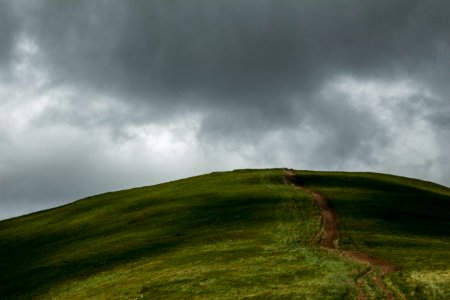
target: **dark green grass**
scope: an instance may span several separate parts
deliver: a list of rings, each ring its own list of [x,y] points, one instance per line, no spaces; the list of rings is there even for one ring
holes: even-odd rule
[[[338,212],[340,216],[340,248],[362,251],[393,263],[399,268],[399,272],[393,274],[386,279],[386,283],[395,289],[400,296],[421,299],[450,299],[450,189],[431,183],[413,179],[373,173],[317,172],[298,172],[300,182],[318,190],[327,195],[333,206]]]
[[[287,299],[342,299],[356,297],[355,280],[366,268],[341,258],[337,253],[321,250],[314,245],[314,239],[320,227],[320,215],[310,199],[299,191],[282,183],[283,170],[245,170],[209,174],[159,185],[109,193],[87,198],[65,206],[0,222],[0,299],[134,299],[141,296],[145,299],[235,299],[244,298]],[[387,278],[386,283],[399,295],[434,298],[448,295],[450,259],[447,254],[449,247],[449,189],[433,184],[400,177],[366,173],[343,173],[299,172],[300,181],[327,194],[340,215],[341,244],[344,248],[361,250],[391,261],[400,267],[401,271]]]
[[[21,298],[98,299],[147,297],[151,299],[159,298],[238,298],[250,296],[260,297],[303,298],[313,295],[326,299],[354,293],[346,279],[352,276],[353,265],[313,248],[312,241],[320,225],[319,215],[308,198],[282,182],[282,170],[242,171],[210,174],[154,186],[109,193],[89,198],[58,208],[0,222],[0,296],[7,299]]]

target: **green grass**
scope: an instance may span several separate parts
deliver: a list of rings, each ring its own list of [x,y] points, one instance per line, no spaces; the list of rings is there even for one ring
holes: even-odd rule
[[[0,299],[7,299],[162,299],[238,299],[242,298],[289,299],[353,299],[357,297],[354,281],[366,268],[342,258],[338,253],[323,250],[314,245],[314,239],[320,227],[320,214],[307,195],[283,183],[283,169],[267,170],[243,170],[210,174],[162,184],[94,196],[60,207],[0,222]],[[341,247],[349,249],[358,249],[393,262],[401,268],[400,272],[388,276],[385,281],[397,294],[411,298],[448,296],[450,258],[446,256],[450,245],[450,189],[433,184],[394,176],[366,173],[334,173],[298,171],[300,181],[327,194],[340,215]]]
[[[298,175],[302,184],[316,189],[327,195],[340,217],[339,231],[341,236],[339,243],[342,249],[357,250],[391,262],[399,268],[399,272],[388,275],[384,282],[395,290],[399,298],[416,299],[450,299],[450,189],[431,183],[408,178],[372,173],[317,172],[299,171]]]

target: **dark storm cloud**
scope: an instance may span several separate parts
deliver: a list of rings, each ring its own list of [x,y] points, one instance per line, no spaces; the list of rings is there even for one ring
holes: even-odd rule
[[[206,107],[234,113],[235,109],[260,110],[268,122],[284,125],[282,120],[292,120],[292,102],[317,101],[311,93],[317,92],[326,80],[342,74],[348,74],[362,78],[398,78],[406,75],[435,84],[447,85],[442,80],[449,72],[439,60],[439,51],[448,47],[450,4],[446,1],[197,1],[42,1],[34,5],[29,23],[29,34],[34,37],[45,56],[56,83],[63,81],[90,89],[110,92],[130,101],[143,101],[159,109],[173,110],[175,106],[196,106],[196,110]],[[273,109],[276,114],[265,113]]]
[[[22,135],[0,129],[0,135],[20,136],[24,141],[34,136],[35,131],[69,127],[81,131],[69,140],[89,139],[83,151],[71,151],[71,146],[57,140],[51,153],[63,161],[68,160],[77,165],[73,170],[93,170],[97,167],[108,169],[113,160],[102,156],[107,149],[122,146],[135,138],[133,126],[161,126],[160,132],[182,119],[198,119],[198,127],[193,126],[197,154],[206,157],[201,168],[190,167],[191,173],[217,168],[217,161],[224,160],[223,166],[238,161],[261,166],[287,165],[294,167],[355,169],[360,168],[436,178],[446,184],[450,183],[450,169],[444,150],[449,148],[450,112],[450,2],[442,0],[316,1],[216,1],[212,0],[172,1],[61,1],[57,0],[27,1],[0,1],[0,65],[8,65],[27,55],[17,51],[18,40],[26,41],[37,50],[22,70],[38,68],[47,80],[29,94],[47,95],[50,100],[30,122],[30,132]],[[43,175],[18,191],[8,188],[11,178],[19,178],[25,173],[41,173],[46,167],[31,163],[47,152],[45,146],[35,151],[23,152],[31,160],[25,164],[11,157],[15,172],[4,173],[0,186],[5,198],[32,198],[32,189],[40,189],[42,199],[51,194],[56,199],[70,189],[69,183],[61,181],[58,190],[51,186],[54,179],[62,178],[63,169],[70,169],[70,164]],[[73,190],[92,191],[89,180],[94,180],[96,186],[110,187],[111,178],[100,181],[93,174]],[[0,155],[14,148],[9,145],[0,149]],[[34,77],[16,88],[34,84]],[[96,153],[92,158],[87,150],[94,146]],[[227,149],[222,155],[214,156],[221,149]],[[180,135],[170,141],[175,144]],[[417,130],[417,138],[411,131]],[[98,134],[98,142],[92,135]]]
[[[14,18],[14,14],[9,3],[8,2],[0,1],[0,68],[8,68],[13,53],[14,37],[17,31],[18,24]],[[1,70],[0,73],[1,76]]]
[[[323,76],[320,71],[350,71],[375,74],[381,68],[393,71],[397,68],[408,70],[418,65],[426,65],[433,60],[440,42],[446,43],[449,31],[448,16],[449,4],[445,1],[305,1],[226,1],[146,1],[134,2],[112,1],[45,1],[34,8],[30,29],[55,70],[64,78],[81,80],[85,83],[99,84],[100,89],[112,83],[137,92],[159,91],[175,95],[192,91],[231,95],[272,87],[303,86],[317,81],[316,76]]]

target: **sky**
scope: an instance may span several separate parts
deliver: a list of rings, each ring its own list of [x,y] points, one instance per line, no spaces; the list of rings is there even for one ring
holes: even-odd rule
[[[87,196],[110,191],[154,184],[209,172],[248,168],[288,167],[297,169],[383,172],[422,179],[450,186],[450,2],[445,0],[340,0],[270,1],[266,0],[118,1],[0,0],[0,220],[68,203]]]

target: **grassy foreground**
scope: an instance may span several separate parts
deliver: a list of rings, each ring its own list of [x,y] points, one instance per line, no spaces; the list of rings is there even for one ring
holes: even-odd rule
[[[263,298],[274,299],[353,299],[357,297],[355,280],[365,272],[365,267],[343,258],[338,251],[325,251],[315,246],[314,239],[321,225],[320,213],[306,194],[283,183],[283,169],[268,170],[244,170],[209,174],[163,184],[93,196],[61,207],[0,222],[0,291],[1,299],[216,299]],[[340,216],[341,248],[356,249],[390,261],[399,267],[399,272],[391,273],[384,279],[397,298],[436,299],[450,298],[450,189],[421,181],[386,175],[367,173],[338,173],[297,171],[300,182],[327,195]],[[367,295],[375,298],[380,295],[375,286],[367,285]]]
[[[319,190],[328,197],[340,216],[340,248],[360,251],[392,263],[398,267],[399,271],[388,275],[384,280],[399,299],[450,299],[450,189],[431,183],[413,179],[381,174],[367,173],[318,172],[298,171],[298,175],[302,184]],[[376,290],[365,287],[372,296],[377,297]]]

